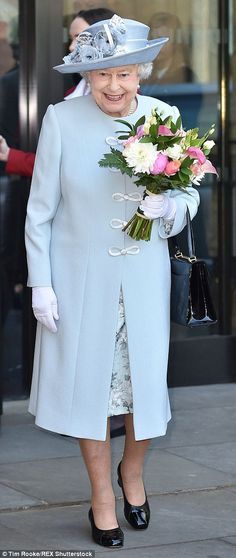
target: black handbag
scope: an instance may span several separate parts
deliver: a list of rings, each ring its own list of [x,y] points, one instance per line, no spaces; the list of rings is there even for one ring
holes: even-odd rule
[[[217,319],[211,294],[209,273],[205,261],[196,258],[193,230],[188,207],[186,212],[187,228],[188,256],[184,256],[180,250],[177,236],[172,239],[174,247],[174,256],[171,257],[171,321],[184,326],[192,327],[215,324]]]

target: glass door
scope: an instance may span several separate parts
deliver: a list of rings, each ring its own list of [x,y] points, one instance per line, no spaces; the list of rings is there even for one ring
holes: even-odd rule
[[[230,179],[232,186],[232,288],[232,331],[235,336],[236,334],[236,86],[235,88],[236,80],[236,0],[230,0],[229,7],[229,43],[230,65],[229,71],[230,75],[230,90],[229,94],[230,104],[229,108],[230,112],[229,116],[230,122],[229,134],[230,146]]]
[[[26,282],[26,266],[24,244],[24,228],[25,212],[28,190],[25,181],[18,176],[8,174],[7,163],[3,161],[1,156],[0,169],[0,274],[1,285],[0,289],[1,331],[1,383],[4,393],[4,398],[23,397],[25,393],[22,346],[23,322],[23,310],[24,286]],[[20,148],[19,99],[20,65],[18,28],[19,14],[18,0],[2,0],[0,10],[0,133],[11,148]]]

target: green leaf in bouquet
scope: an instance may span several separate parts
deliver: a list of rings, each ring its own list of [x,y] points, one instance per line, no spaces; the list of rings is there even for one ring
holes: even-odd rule
[[[153,111],[153,115],[155,116],[158,121],[162,122],[161,114],[159,113],[158,112],[157,106]]]
[[[143,136],[139,139],[139,143],[152,143],[153,141],[152,137],[148,136]]]
[[[149,175],[140,174],[136,175],[138,176],[137,180],[135,180],[135,184],[137,184],[137,186],[147,186],[153,182],[153,177]]]
[[[157,142],[160,143],[166,144],[166,143],[170,145],[173,144],[173,137],[171,136],[164,136],[161,135],[157,137]]]
[[[187,175],[189,178],[192,174],[192,171],[189,169],[185,167],[182,167],[181,165],[181,171],[178,172],[182,172],[180,173]]]
[[[156,124],[152,124],[150,127],[149,131],[149,135],[152,137],[152,141],[153,139],[155,143],[157,136],[157,126]]]
[[[156,124],[157,128],[158,131],[159,126],[164,124],[163,123],[163,122],[161,118],[160,117],[158,118],[157,116],[156,120]]]
[[[128,137],[132,135],[130,131],[121,130],[117,130],[116,133],[120,133],[128,135],[126,136]]]
[[[208,137],[209,136],[205,135],[203,137],[198,140],[198,147],[202,148],[202,146],[207,139]],[[194,145],[193,143],[192,145]]]
[[[104,155],[104,159],[101,159],[98,163],[100,167],[107,168],[115,168],[120,170],[122,174],[126,174],[132,178],[133,172],[132,168],[128,167],[126,162],[125,159],[120,151],[113,148],[111,148],[111,153],[105,154]]]
[[[116,122],[118,122],[126,126],[132,131],[134,130],[134,126],[132,125],[128,122],[124,120],[120,119],[116,119]]]
[[[163,136],[158,136],[156,140],[156,144],[157,143],[159,148],[167,149],[165,148],[170,147],[171,147],[176,144],[180,143],[182,138],[181,137]]]
[[[176,126],[178,130],[181,129],[182,129],[182,119],[180,114],[176,122]]]
[[[145,123],[145,117],[144,115],[135,123],[134,127],[135,133],[137,132],[137,128]]]
[[[184,158],[181,164],[181,171],[184,167],[185,168],[189,167],[192,163],[192,158],[191,158],[188,156]]]
[[[178,144],[182,142],[182,137],[177,135],[178,136],[176,136],[172,138],[170,138],[172,142],[172,144]]]
[[[186,174],[180,170],[178,173],[178,176],[181,182],[182,183],[186,183],[186,179],[188,183],[189,182],[188,177],[187,175],[186,177]]]
[[[118,136],[118,139],[121,140],[126,140],[130,137],[129,133],[128,135],[124,135]]]
[[[199,130],[198,128],[194,128],[187,131],[184,141],[186,149],[194,144],[192,142],[197,139],[198,139],[198,134]]]
[[[171,122],[171,126],[170,128],[172,133],[175,134],[176,134],[176,133],[178,129],[175,123],[173,122]]]
[[[201,145],[203,145],[203,143],[207,140],[209,136],[213,134],[215,131],[215,125],[213,124],[207,132],[200,138],[199,139],[200,143],[201,141]]]
[[[137,180],[135,180],[135,184],[138,186],[144,186],[146,189],[155,194],[160,194],[158,193],[164,192],[170,189],[170,179],[166,177],[162,174],[163,175],[151,175],[139,174]]]
[[[171,116],[167,116],[161,123],[163,124],[161,125],[164,125],[169,128],[171,127],[172,119],[172,117]]]
[[[154,176],[141,175],[141,177],[139,174],[139,177],[136,181],[135,179],[135,184],[138,186],[144,186],[150,191],[153,193],[159,193],[161,184],[157,180],[156,181]]]
[[[208,139],[209,135],[213,132],[210,131],[214,128],[209,128],[211,129],[207,131],[203,136],[204,137],[199,138],[200,146],[202,146],[204,142]]]
[[[196,139],[192,141],[191,142],[191,147],[201,147],[202,143],[201,140],[197,139]]]
[[[195,139],[196,138],[198,137],[199,132],[199,128],[194,128],[190,130],[191,134],[191,137]]]

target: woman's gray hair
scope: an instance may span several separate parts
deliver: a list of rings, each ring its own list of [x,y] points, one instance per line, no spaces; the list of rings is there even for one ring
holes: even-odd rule
[[[153,67],[153,63],[151,62],[146,63],[138,64],[138,73],[140,80],[144,80],[149,78],[152,72]]]
[[[153,63],[151,62],[147,63],[144,63],[138,64],[138,75],[141,81],[142,80],[148,79],[152,72],[153,67]],[[81,72],[80,75],[84,78],[85,78],[88,83],[89,83],[89,72]]]

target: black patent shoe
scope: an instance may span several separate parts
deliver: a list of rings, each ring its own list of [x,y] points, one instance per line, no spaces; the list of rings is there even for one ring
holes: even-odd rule
[[[148,527],[150,519],[150,510],[148,501],[146,496],[146,499],[143,505],[135,506],[137,505],[131,505],[128,501],[125,494],[121,474],[121,462],[120,462],[117,469],[118,479],[118,483],[122,490],[124,499],[124,514],[126,519],[133,528],[141,530],[141,529],[145,529]],[[145,494],[146,495],[146,491]]]
[[[101,529],[97,528],[94,521],[94,517],[92,507],[89,510],[88,515],[91,525],[92,531],[92,535],[94,542],[105,547],[119,547],[123,546],[124,540],[124,536],[123,532],[120,527],[115,528],[106,530]]]

